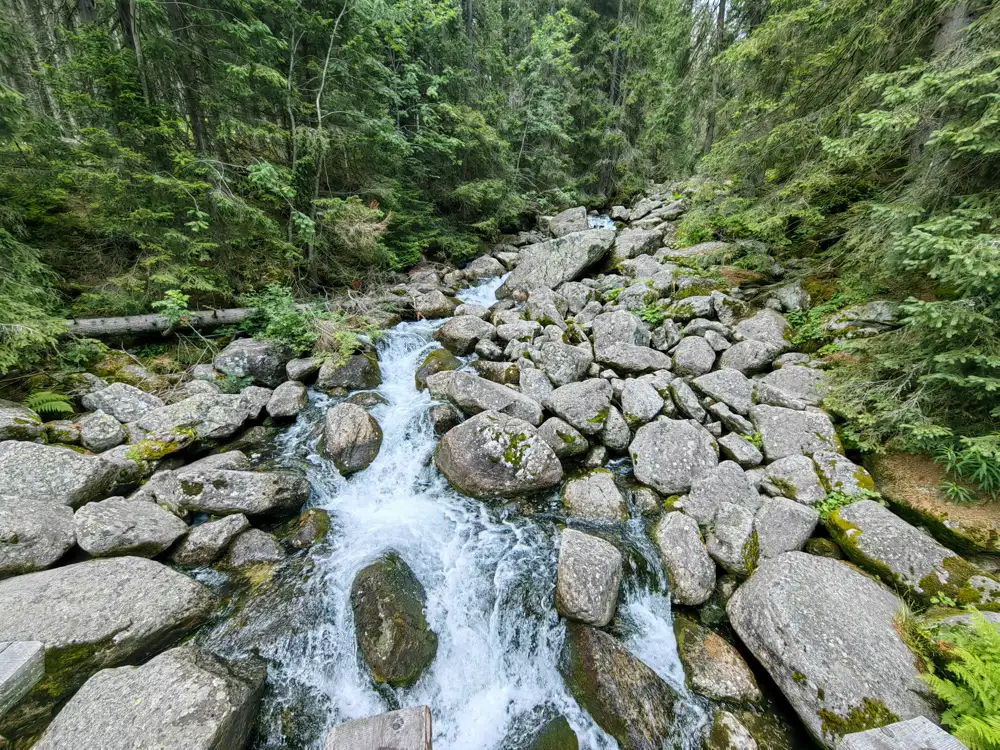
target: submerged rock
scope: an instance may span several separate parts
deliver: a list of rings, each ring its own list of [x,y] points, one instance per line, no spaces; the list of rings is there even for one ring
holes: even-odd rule
[[[143,558],[123,557],[88,561],[0,581],[0,632],[7,641],[42,641],[46,652],[46,674],[33,692],[0,720],[3,733],[9,737],[21,730],[29,731],[32,723],[43,718],[62,699],[72,694],[93,672],[143,658],[175,642],[206,620],[215,607],[215,598],[205,586],[157,562]]]
[[[555,453],[530,424],[524,421],[490,410],[481,413],[448,432],[442,439],[435,457],[435,463],[451,484],[463,493],[476,497],[510,497],[538,492],[558,485],[562,478],[562,467]]]
[[[903,603],[887,589],[842,562],[797,552],[789,552],[761,563],[755,574],[738,589],[726,607],[734,631],[773,678],[812,735],[824,747],[833,749],[843,735],[921,715],[936,718],[926,686],[920,679],[916,659],[899,635],[894,623]]]
[[[252,730],[266,677],[266,663],[257,655],[242,661],[227,660],[192,647],[167,650],[141,667],[129,666],[104,670],[92,676],[60,712],[34,747],[40,750],[61,750],[65,748],[102,748],[106,750],[155,746],[161,750],[218,750],[244,747]]]
[[[563,651],[560,658],[559,669],[571,693],[598,725],[616,739],[623,750],[658,750],[673,740],[675,691],[650,668],[634,656],[611,635],[591,627],[576,623],[568,623]]]
[[[395,553],[389,553],[359,572],[353,582],[350,598],[354,614],[356,636],[359,649],[376,682],[399,686],[407,686],[416,682],[435,657],[438,644],[437,636],[429,627],[423,613],[426,595],[422,585],[407,564]]]
[[[365,469],[375,460],[381,448],[383,433],[377,421],[362,407],[347,403],[342,403],[333,407],[326,413],[321,446],[321,453],[332,460],[340,473],[345,475]]]

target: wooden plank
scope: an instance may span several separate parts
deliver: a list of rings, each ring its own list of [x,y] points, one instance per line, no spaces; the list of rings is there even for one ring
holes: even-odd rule
[[[884,727],[845,736],[836,750],[969,750],[964,744],[936,725],[925,717],[918,717],[888,725]]]
[[[432,750],[431,713],[427,706],[419,706],[386,713],[349,722],[336,726],[328,733],[323,750]]]
[[[0,642],[0,715],[4,714],[31,690],[44,674],[44,645],[39,642]]]

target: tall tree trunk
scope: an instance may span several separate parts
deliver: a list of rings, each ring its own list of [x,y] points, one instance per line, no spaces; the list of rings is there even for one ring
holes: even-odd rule
[[[165,0],[166,12],[172,36],[179,46],[180,60],[178,66],[195,151],[199,153],[208,152],[204,118],[201,107],[198,76],[193,64],[192,48],[186,26],[186,20],[181,2],[177,0]],[[127,4],[130,0],[118,0]]]
[[[98,17],[95,0],[77,0],[77,13],[81,23],[97,23]]]
[[[624,0],[619,0],[618,5],[617,18],[615,30],[610,89],[609,94],[609,103],[612,107],[616,106],[618,97],[619,71],[619,62],[621,55],[621,28],[623,23],[624,5]]]
[[[722,51],[725,26],[726,4],[727,0],[718,0],[718,8],[714,43],[713,62],[712,88],[705,140],[704,153],[708,154],[711,150],[715,136],[719,79],[719,64],[717,58]]]

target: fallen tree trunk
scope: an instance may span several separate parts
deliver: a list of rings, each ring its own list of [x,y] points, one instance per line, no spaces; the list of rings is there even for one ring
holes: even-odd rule
[[[175,325],[165,316],[158,314],[149,314],[130,316],[72,319],[66,321],[67,332],[81,337],[96,338],[115,336],[130,336],[157,333],[170,334],[176,329],[188,327],[204,330],[209,330],[242,322],[253,314],[254,308],[233,308],[227,309],[193,312],[188,314],[183,323]]]

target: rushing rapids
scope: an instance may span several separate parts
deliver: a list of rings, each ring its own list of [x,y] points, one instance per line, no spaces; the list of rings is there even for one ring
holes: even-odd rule
[[[255,748],[319,748],[328,726],[399,707],[426,704],[434,710],[434,746],[446,750],[477,750],[502,746],[504,739],[558,713],[566,716],[584,748],[610,749],[618,746],[573,699],[556,668],[566,628],[555,611],[556,531],[565,520],[557,493],[506,509],[457,494],[431,464],[436,441],[427,413],[432,398],[414,386],[414,370],[436,344],[431,336],[442,321],[419,321],[397,324],[379,343],[379,357],[384,379],[377,391],[386,401],[371,411],[385,431],[381,453],[368,469],[345,479],[317,453],[318,427],[332,399],[312,392],[309,408],[279,441],[277,463],[306,466],[314,491],[313,504],[330,511],[331,529],[327,542],[310,550],[306,559],[287,564],[231,610],[205,638],[208,647],[234,656],[257,649],[270,663],[269,689]],[[392,549],[410,564],[427,591],[427,620],[440,639],[437,656],[428,670],[412,688],[375,688],[357,652],[349,593],[356,572]],[[614,628],[635,654],[680,692],[677,746],[696,749],[709,715],[702,700],[688,692],[675,644],[665,575],[639,519],[619,528],[626,550],[626,578]],[[459,294],[463,301],[489,305],[502,279],[490,279]],[[222,578],[212,574],[204,580],[222,587]]]

